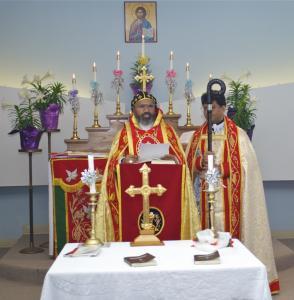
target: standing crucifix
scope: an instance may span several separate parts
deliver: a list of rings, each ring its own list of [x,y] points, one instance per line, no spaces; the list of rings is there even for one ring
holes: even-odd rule
[[[146,73],[147,69],[146,66],[144,66],[141,68],[142,72],[140,75],[136,75],[134,78],[136,81],[141,82],[142,82],[142,86],[143,92],[146,92],[146,83],[149,82],[149,81],[154,79],[154,77],[151,73],[150,75]]]
[[[154,245],[160,245],[164,244],[154,235],[154,227],[150,219],[150,207],[149,198],[151,194],[156,194],[160,196],[167,190],[161,184],[157,184],[157,187],[153,187],[149,186],[149,174],[151,170],[145,163],[139,170],[142,175],[142,187],[134,187],[132,184],[125,192],[132,197],[136,195],[142,195],[143,199],[143,219],[142,230],[140,230],[140,234],[134,241],[131,245],[133,246]]]

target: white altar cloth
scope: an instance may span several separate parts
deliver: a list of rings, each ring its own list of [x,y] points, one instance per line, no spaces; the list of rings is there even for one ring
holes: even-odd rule
[[[203,253],[192,247],[193,241],[185,241],[166,241],[164,246],[130,247],[129,243],[123,242],[112,243],[109,248],[103,247],[100,254],[96,257],[66,257],[62,255],[75,248],[77,244],[66,244],[64,248],[46,275],[43,286],[41,300],[67,300],[84,299],[88,300],[101,299],[105,300],[124,299],[179,299],[183,300],[190,299],[208,299],[227,300],[231,299],[262,300],[271,299],[265,266],[248,250],[238,240],[234,240],[234,247],[219,249],[221,264],[215,265],[195,265],[193,261],[193,255]],[[156,256],[157,266],[139,267],[131,267],[123,261],[123,257],[143,254],[147,252]]]

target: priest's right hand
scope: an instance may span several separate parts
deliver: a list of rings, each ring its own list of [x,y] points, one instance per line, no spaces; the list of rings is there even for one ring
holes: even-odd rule
[[[137,163],[138,161],[138,156],[134,155],[126,155],[125,158],[120,162],[123,164],[130,164]]]

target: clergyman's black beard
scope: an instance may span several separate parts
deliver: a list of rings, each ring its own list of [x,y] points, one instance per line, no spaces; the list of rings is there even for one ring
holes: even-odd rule
[[[153,124],[154,120],[154,118],[151,113],[147,112],[143,114],[142,115],[137,117],[138,122],[143,125],[145,126],[148,125]]]

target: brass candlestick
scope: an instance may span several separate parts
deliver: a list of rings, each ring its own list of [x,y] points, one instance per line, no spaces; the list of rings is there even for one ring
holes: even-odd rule
[[[99,123],[99,116],[98,118],[99,114],[98,109],[98,104],[95,103],[94,110],[94,122],[92,126],[92,128],[100,128],[101,126]]]
[[[173,108],[172,97],[173,95],[170,91],[169,93],[169,107],[167,115],[174,115],[175,113],[173,112]]]
[[[116,110],[115,114],[116,116],[120,116],[124,114],[121,112],[120,103],[120,96],[119,92],[117,92],[116,103]]]
[[[72,135],[71,140],[78,140],[80,139],[78,135],[77,124],[77,112],[74,112],[74,116],[73,127],[73,137]]]
[[[99,239],[96,236],[96,229],[95,214],[98,200],[97,199],[97,198],[100,193],[98,192],[92,193],[90,192],[86,193],[86,194],[90,196],[90,200],[89,205],[91,209],[91,225],[90,238],[87,239],[84,244],[87,245],[99,245],[99,244],[103,245],[103,242]]]
[[[216,238],[217,236],[217,234],[215,226],[215,193],[218,192],[218,189],[216,189],[212,188],[214,189],[210,191],[210,188],[207,192],[208,196],[209,209],[210,223],[210,228],[213,233],[213,237]]]
[[[191,121],[191,114],[190,110],[191,112],[191,106],[190,108],[191,103],[190,99],[187,99],[187,118],[185,126],[188,127],[194,126],[193,125]]]

